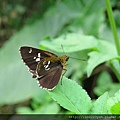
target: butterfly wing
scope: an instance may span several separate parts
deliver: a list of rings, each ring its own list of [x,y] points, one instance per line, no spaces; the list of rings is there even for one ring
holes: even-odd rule
[[[38,70],[38,74],[40,77],[38,79],[38,83],[40,87],[50,90],[52,90],[58,83],[62,74],[63,66],[62,68],[61,64],[57,63],[56,61],[55,63],[51,63],[49,67],[50,69],[49,70],[45,70],[45,69],[43,66],[40,70],[39,72]]]
[[[24,63],[28,66],[29,70],[33,75],[33,77],[36,77],[38,81],[39,86],[46,89],[50,90],[54,88],[58,83],[62,74],[63,66],[61,63],[61,62],[58,58],[58,56],[50,52],[37,49],[32,47],[24,46],[20,48],[20,52]]]
[[[33,77],[37,75],[35,75],[36,73],[36,69],[39,62],[43,59],[47,57],[51,57],[56,56],[56,57],[58,56],[54,54],[47,51],[45,51],[31,47],[26,46],[22,46],[20,49],[20,51],[22,58],[23,62],[28,66],[29,70],[33,75]]]

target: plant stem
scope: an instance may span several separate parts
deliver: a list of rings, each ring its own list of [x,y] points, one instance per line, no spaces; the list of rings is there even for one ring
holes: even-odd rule
[[[113,16],[112,9],[110,3],[110,1],[108,0],[106,0],[106,3],[108,15],[111,27],[113,33],[115,45],[116,45],[117,52],[120,57],[120,46],[117,32],[115,22]]]

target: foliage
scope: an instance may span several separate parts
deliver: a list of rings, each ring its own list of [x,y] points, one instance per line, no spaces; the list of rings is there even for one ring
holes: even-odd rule
[[[113,37],[111,37],[112,32],[108,23],[108,19],[105,17],[106,5],[105,1],[101,0],[101,2],[94,0],[85,1],[79,0],[64,0],[51,2],[55,4],[48,4],[50,5],[41,18],[39,12],[36,12],[36,16],[32,15],[31,20],[31,24],[27,24],[18,32],[13,35],[0,49],[0,69],[1,67],[0,76],[0,101],[1,109],[5,105],[13,105],[22,103],[23,104],[26,100],[29,105],[22,105],[14,110],[18,113],[39,114],[37,113],[46,114],[56,114],[61,113],[66,114],[70,113],[71,114],[120,114],[120,97],[119,85],[120,77],[120,65],[119,63],[120,59],[118,47],[116,51],[116,44],[113,43]],[[68,62],[67,71],[65,75],[53,91],[43,90],[37,86],[37,84],[34,79],[32,79],[26,68],[21,61],[19,51],[19,47],[24,45],[47,49],[61,56],[64,52],[69,56],[73,57],[77,59],[72,59],[72,57]],[[88,91],[84,89],[84,82],[86,78],[87,82],[91,77],[94,81],[94,74],[96,79],[96,86],[93,87],[94,94],[97,95],[97,99],[93,101]],[[119,18],[119,10],[114,10],[113,13],[117,26],[117,32],[120,32]],[[114,6],[117,4],[117,0],[115,1],[111,1],[111,5]],[[106,69],[102,68],[99,72],[97,69],[102,64]],[[84,59],[87,61],[83,61],[77,60],[78,59]],[[63,50],[61,46],[61,45],[63,45]]]

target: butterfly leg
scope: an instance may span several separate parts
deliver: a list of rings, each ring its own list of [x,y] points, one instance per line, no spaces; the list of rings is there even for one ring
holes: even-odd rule
[[[66,73],[67,69],[63,68],[62,76]]]

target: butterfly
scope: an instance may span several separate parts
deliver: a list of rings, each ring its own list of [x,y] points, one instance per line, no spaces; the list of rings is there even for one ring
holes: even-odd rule
[[[60,57],[55,54],[52,53],[44,50],[42,50],[35,48],[27,46],[22,46],[19,51],[20,51],[21,56],[24,63],[28,66],[29,70],[29,71],[32,75],[33,78],[36,78],[38,83],[39,87],[41,87],[48,90],[51,90],[55,88],[61,78],[61,76],[63,76],[66,71],[65,67],[66,67],[67,64],[65,63],[68,61],[69,57],[65,55],[61,56]]]

